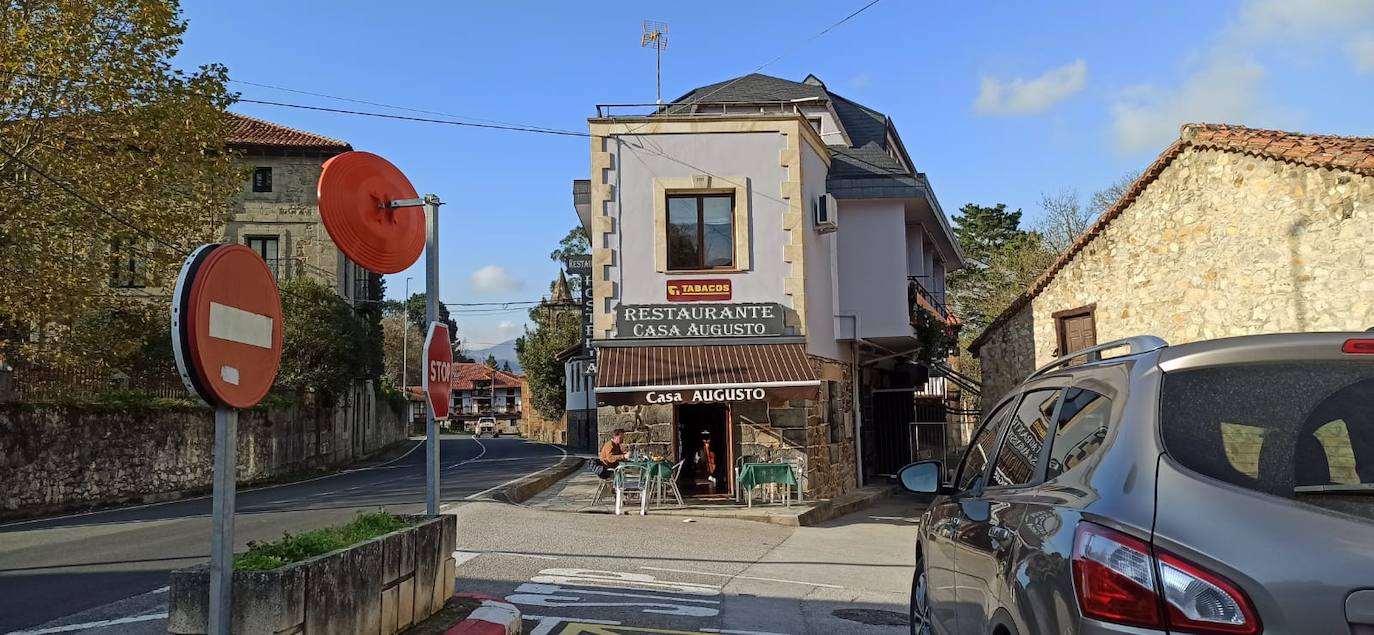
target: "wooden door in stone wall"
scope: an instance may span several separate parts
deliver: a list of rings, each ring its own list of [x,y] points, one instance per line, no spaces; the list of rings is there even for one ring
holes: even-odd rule
[[[1095,323],[1094,306],[1087,306],[1056,313],[1054,315],[1058,340],[1058,355],[1062,356],[1097,345]]]

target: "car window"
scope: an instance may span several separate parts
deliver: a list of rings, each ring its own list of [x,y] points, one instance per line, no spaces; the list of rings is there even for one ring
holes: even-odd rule
[[[1035,475],[1037,466],[1060,393],[1058,389],[1029,391],[1014,411],[1007,425],[1007,431],[990,478],[990,486],[1009,486],[1029,483]]]
[[[1278,496],[1289,497],[1374,485],[1374,362],[1296,362],[1257,364],[1178,371],[1166,374],[1161,395],[1161,431],[1167,452],[1187,469],[1240,486]]]
[[[1099,393],[1084,388],[1071,388],[1064,391],[1063,402],[1055,426],[1055,433],[1047,469],[1046,480],[1052,479],[1070,470],[1095,454],[1101,447],[1108,433],[1112,406],[1111,399]]]
[[[966,492],[977,489],[982,483],[983,474],[992,454],[999,433],[1011,408],[1004,407],[993,413],[987,424],[983,426],[970,445],[961,463],[956,482],[956,492]]]

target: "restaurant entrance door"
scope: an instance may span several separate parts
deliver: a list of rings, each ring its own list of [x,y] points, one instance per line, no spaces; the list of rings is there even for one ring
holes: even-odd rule
[[[730,493],[733,457],[729,406],[725,404],[683,404],[676,407],[678,459],[685,460],[680,484],[685,494],[692,496],[725,495]]]

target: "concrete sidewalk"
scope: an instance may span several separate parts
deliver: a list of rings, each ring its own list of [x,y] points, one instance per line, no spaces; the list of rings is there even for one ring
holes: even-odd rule
[[[795,501],[788,507],[779,502],[763,503],[756,500],[752,509],[743,503],[707,501],[687,499],[687,504],[680,507],[672,502],[650,507],[649,514],[705,518],[746,520],[790,526],[811,526],[873,504],[896,491],[895,486],[883,484],[865,487],[832,499]],[[614,513],[614,493],[608,490],[597,505],[591,504],[601,480],[585,470],[579,470],[551,486],[545,491],[526,502],[525,506],[552,511],[583,513]],[[626,513],[638,514],[638,504],[627,507]]]

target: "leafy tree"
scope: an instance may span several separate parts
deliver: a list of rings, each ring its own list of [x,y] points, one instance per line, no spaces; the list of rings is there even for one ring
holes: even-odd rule
[[[967,256],[968,264],[950,275],[948,281],[951,302],[963,323],[960,335],[960,346],[965,347],[1052,263],[1056,253],[1047,247],[1044,236],[1037,232],[1028,232],[1020,228],[1021,210],[1008,211],[1003,204],[987,207],[970,204],[961,208],[961,215],[955,218],[955,231]],[[972,359],[960,359],[961,370],[973,374],[978,373]]]
[[[175,0],[26,0],[0,8],[0,138],[0,310],[7,325],[71,325],[110,308],[112,274],[117,265],[138,270],[138,281],[152,287],[169,287],[185,251],[199,243],[215,241],[243,176],[225,149],[226,107],[231,103],[225,67],[214,64],[186,74],[170,67],[186,27]],[[110,218],[38,173],[39,169],[121,219]],[[6,338],[0,345],[15,348],[19,342]]]
[[[409,385],[420,385],[420,380],[423,340],[424,336],[414,325],[400,315],[388,315],[381,320],[384,338],[385,376],[390,378],[398,386],[402,385],[402,371],[406,370],[406,380]],[[408,364],[403,367],[402,361],[404,352]]]
[[[534,328],[527,327],[524,335],[515,341],[518,360],[527,378],[531,391],[528,399],[542,417],[553,420],[561,417],[565,408],[564,364],[556,359],[556,355],[578,343],[581,336],[581,315],[579,310],[573,307],[557,307],[550,304],[531,309],[529,316]]]
[[[353,308],[325,284],[308,278],[296,278],[283,285],[283,352],[277,383],[283,386],[314,389],[324,404],[332,404],[336,398],[347,390],[352,379],[366,376],[368,360],[367,354],[359,344],[368,336],[366,323],[357,316]]]
[[[508,360],[502,360],[500,370],[507,373],[513,373],[512,368]]]
[[[497,358],[493,354],[489,353],[483,364],[489,368],[493,369],[497,369],[499,365]]]

